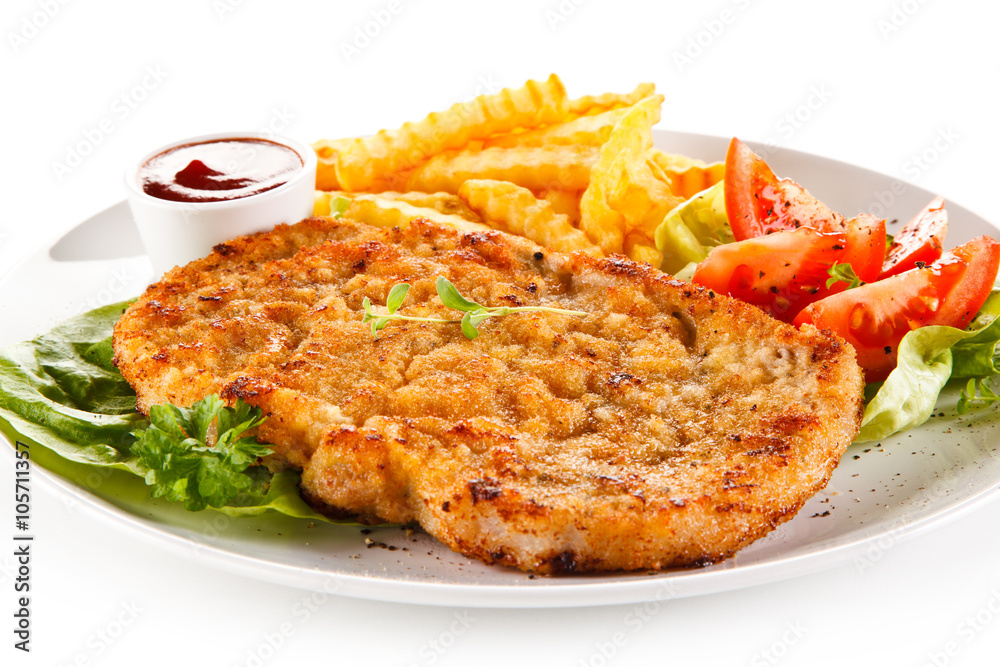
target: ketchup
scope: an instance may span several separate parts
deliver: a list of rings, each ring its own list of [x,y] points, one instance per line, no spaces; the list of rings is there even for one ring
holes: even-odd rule
[[[303,161],[297,152],[286,146],[269,140],[252,138],[234,138],[181,145],[167,150],[149,159],[139,170],[139,178],[143,192],[160,199],[183,202],[211,202],[237,199],[268,191],[286,183],[303,165]]]

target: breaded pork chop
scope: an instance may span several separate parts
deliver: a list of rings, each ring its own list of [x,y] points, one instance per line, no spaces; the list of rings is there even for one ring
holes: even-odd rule
[[[140,410],[161,402],[189,404],[212,392],[260,406],[269,417],[257,435],[275,446],[270,467],[301,467],[303,494],[317,506],[374,520],[418,523],[451,548],[482,560],[539,572],[656,568],[719,561],[793,517],[807,499],[824,486],[859,427],[863,382],[852,348],[830,334],[780,323],[750,306],[682,282],[632,261],[557,254],[501,232],[458,232],[417,221],[404,230],[371,227],[345,220],[311,219],[219,245],[210,256],[170,272],[128,309],[114,330],[115,363],[137,392]],[[362,319],[364,297],[381,306],[392,286],[405,281],[412,286],[399,314],[456,318],[437,298],[435,277],[446,276],[463,294],[486,306],[544,305],[586,311],[586,317],[536,312],[486,319],[476,340],[466,339],[457,324],[393,321],[375,339]]]

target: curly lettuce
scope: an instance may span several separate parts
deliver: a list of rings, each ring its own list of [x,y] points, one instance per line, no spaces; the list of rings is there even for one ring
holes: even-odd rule
[[[876,441],[922,424],[929,418],[934,409],[941,391],[950,379],[981,379],[996,375],[1000,370],[997,366],[1000,337],[1000,291],[995,290],[987,300],[977,316],[965,330],[944,326],[928,326],[911,331],[905,335],[899,347],[897,365],[865,408],[861,430],[854,442]]]
[[[725,209],[724,182],[720,182],[697,194],[670,211],[655,231],[656,248],[663,254],[662,270],[678,277],[693,272],[693,266],[705,259],[712,248],[735,241]]]

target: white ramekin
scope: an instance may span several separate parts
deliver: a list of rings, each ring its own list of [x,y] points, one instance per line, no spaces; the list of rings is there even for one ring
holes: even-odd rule
[[[227,132],[188,138],[165,145],[147,153],[126,171],[125,182],[128,202],[135,222],[154,269],[154,280],[158,280],[169,269],[209,254],[215,245],[239,236],[269,229],[280,223],[293,223],[310,216],[313,209],[317,158],[313,148],[294,140],[265,133],[243,132]],[[150,158],[178,146],[211,141],[242,138],[269,140],[289,147],[302,158],[303,166],[289,181],[274,189],[237,199],[213,202],[179,202],[159,199],[144,192],[139,181],[139,170]]]

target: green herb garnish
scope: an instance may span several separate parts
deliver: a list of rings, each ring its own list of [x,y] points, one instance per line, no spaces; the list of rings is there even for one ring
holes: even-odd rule
[[[958,414],[963,415],[971,411],[984,409],[1000,402],[1000,396],[993,389],[990,383],[991,378],[970,378],[962,391],[956,406]]]
[[[386,313],[375,312],[369,298],[365,296],[363,303],[365,313],[362,322],[370,324],[373,337],[391,321],[398,320],[461,324],[462,332],[468,339],[473,340],[479,336],[478,327],[483,320],[492,317],[499,317],[520,312],[549,312],[568,315],[585,316],[586,312],[538,306],[508,307],[486,307],[463,296],[451,282],[442,276],[438,276],[435,284],[438,295],[444,306],[465,313],[460,320],[399,315],[397,312],[403,301],[410,286],[405,283],[397,284],[391,289],[386,301]]]
[[[399,283],[392,288],[387,298],[386,308],[389,314],[379,314],[374,311],[369,297],[364,297],[363,306],[365,314],[361,322],[370,324],[373,337],[377,337],[377,332],[383,329],[390,321],[399,320],[417,321],[443,323],[457,323],[461,320],[453,320],[399,315],[396,312],[404,299],[410,287],[408,283]]]
[[[271,446],[258,443],[254,437],[240,437],[247,431],[260,425],[265,419],[260,408],[249,406],[239,399],[234,407],[225,407],[218,395],[212,394],[186,409],[168,403],[150,407],[150,427],[131,433],[138,439],[130,448],[146,471],[145,478],[153,497],[163,497],[173,501],[182,501],[188,510],[199,511],[209,506],[222,507],[242,492],[249,490],[253,480],[244,471],[260,457],[271,453]]]
[[[856,274],[851,264],[847,263],[842,263],[838,264],[834,264],[828,271],[829,278],[826,282],[826,288],[828,289],[838,282],[844,282],[848,283],[847,289],[852,289],[865,284]]]

